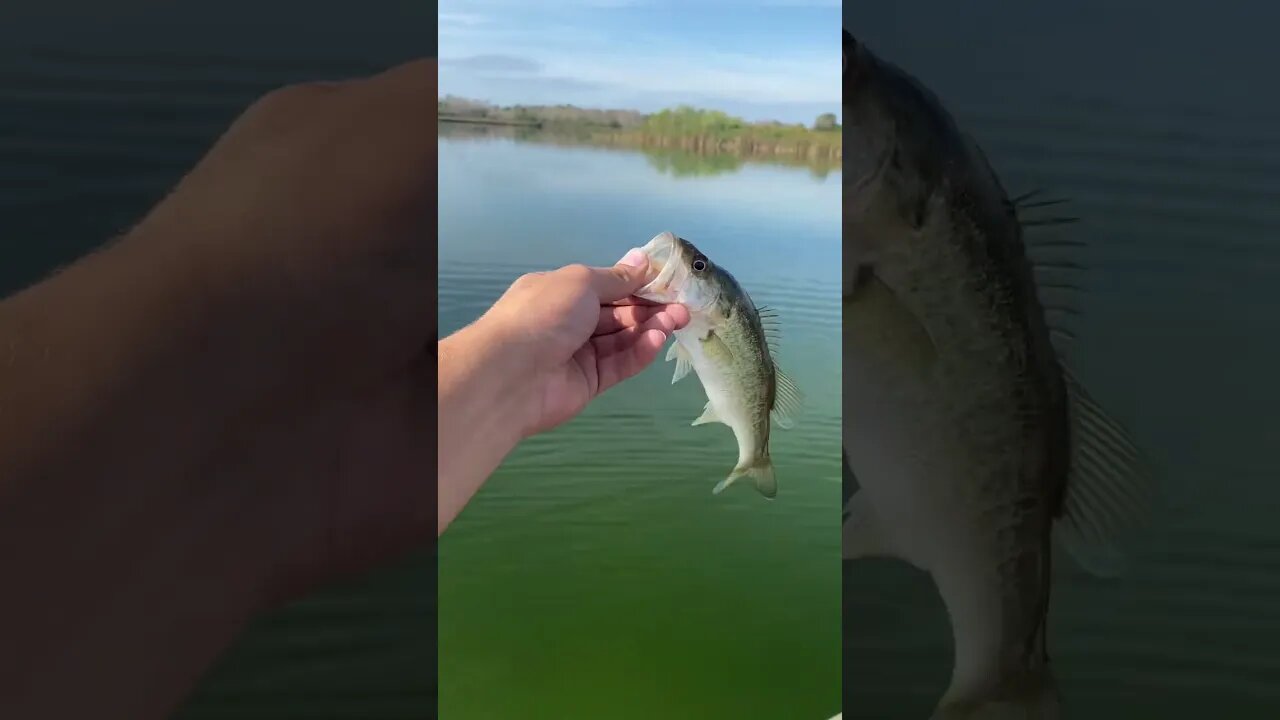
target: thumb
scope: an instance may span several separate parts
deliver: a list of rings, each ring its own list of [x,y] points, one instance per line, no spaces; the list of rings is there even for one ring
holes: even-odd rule
[[[648,273],[648,258],[640,249],[633,248],[611,268],[593,268],[589,283],[603,304],[613,303],[629,297],[649,280]]]

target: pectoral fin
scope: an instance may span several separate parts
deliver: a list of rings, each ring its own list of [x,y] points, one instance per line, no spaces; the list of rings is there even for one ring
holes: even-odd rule
[[[677,341],[672,343],[666,357],[666,361],[676,360],[676,368],[671,383],[674,384],[684,378],[690,371],[692,367],[690,358],[687,352],[680,343]]]
[[[708,400],[701,415],[692,422],[690,426],[696,426],[709,423],[718,422],[724,423],[714,409],[710,401]]]
[[[937,357],[937,349],[927,329],[922,322],[892,289],[878,277],[869,266],[861,266],[851,297],[846,297],[843,304],[843,330],[846,343],[855,343],[861,347],[871,348],[898,366],[907,368],[919,374],[925,373],[931,368]]]
[[[704,337],[700,339],[703,352],[710,360],[727,363],[732,362],[733,358],[733,352],[725,342],[712,330]]]
[[[876,513],[864,491],[858,491],[850,499],[844,509],[845,515],[842,526],[842,554],[844,559],[857,559],[867,557],[887,556],[892,554]]]
[[[842,527],[842,556],[845,561],[871,557],[882,557],[899,559],[918,567],[923,567],[922,563],[908,556],[893,545],[889,534],[865,491],[857,490],[845,505]]]

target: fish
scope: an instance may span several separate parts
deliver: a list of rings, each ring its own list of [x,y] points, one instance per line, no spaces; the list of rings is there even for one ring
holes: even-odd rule
[[[652,279],[634,294],[639,298],[656,302],[682,304],[689,310],[690,323],[675,332],[665,361],[676,361],[672,385],[692,372],[699,378],[708,400],[692,426],[721,422],[733,430],[738,446],[738,459],[731,472],[712,489],[717,495],[743,478],[749,478],[762,497],[775,499],[778,487],[770,451],[771,430],[775,426],[785,429],[793,428],[803,406],[803,396],[792,379],[779,368],[775,355],[778,333],[777,314],[769,307],[757,307],[733,275],[687,240],[662,231],[641,248],[648,261]]]
[[[1149,517],[1156,487],[1152,466],[1127,429],[1093,399],[1068,365],[1061,346],[1070,334],[1046,302],[1023,228],[1074,221],[1070,218],[1039,221],[1021,216],[1026,208],[1047,206],[1057,201],[1027,202],[1030,194],[1011,199],[986,156],[931,90],[913,76],[878,56],[843,30],[843,282],[842,286],[843,456],[857,487],[844,504],[841,551],[846,561],[880,556],[905,561],[931,576],[950,619],[954,650],[952,675],[932,714],[936,720],[1060,717],[1064,703],[1050,667],[1046,630],[1054,546],[1062,546],[1086,572],[1112,576],[1124,568],[1123,544]]]

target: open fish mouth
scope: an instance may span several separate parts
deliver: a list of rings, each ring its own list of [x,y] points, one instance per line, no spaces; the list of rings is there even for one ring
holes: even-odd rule
[[[681,301],[680,294],[688,275],[681,258],[681,242],[672,232],[664,231],[653,238],[641,248],[649,263],[649,272],[652,278],[649,282],[634,293],[638,297],[656,302],[673,303]]]

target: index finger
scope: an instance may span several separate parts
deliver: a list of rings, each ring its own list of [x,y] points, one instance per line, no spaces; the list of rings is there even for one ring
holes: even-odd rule
[[[646,299],[634,295],[604,304],[602,307],[646,306],[656,306],[663,305],[663,303]]]

